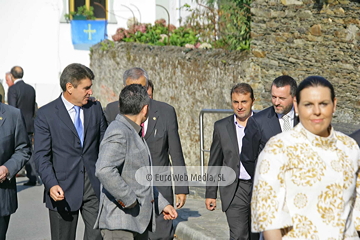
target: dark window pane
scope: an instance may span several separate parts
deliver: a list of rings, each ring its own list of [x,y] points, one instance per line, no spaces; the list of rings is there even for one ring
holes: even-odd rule
[[[96,2],[100,4],[106,9],[107,9],[106,2],[108,1],[104,0],[90,0],[90,6],[93,6],[94,8],[94,14],[96,18],[101,18],[105,19],[106,17],[106,13],[102,7],[96,4],[93,3]]]
[[[85,5],[85,0],[74,0],[74,5],[75,3],[74,10],[75,11],[77,11],[77,8]]]

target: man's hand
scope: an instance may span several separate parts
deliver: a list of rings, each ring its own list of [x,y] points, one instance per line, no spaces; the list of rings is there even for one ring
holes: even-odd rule
[[[171,205],[167,205],[163,210],[164,219],[167,220],[173,220],[177,218],[178,214],[174,207]]]
[[[59,185],[56,185],[50,188],[50,197],[55,201],[59,201],[64,200],[64,193],[62,189]]]
[[[6,179],[9,173],[9,172],[6,166],[2,165],[1,167],[0,165],[0,183],[4,182]]]
[[[206,198],[205,203],[207,209],[211,211],[215,210],[216,208],[216,199],[208,198]]]
[[[186,194],[176,194],[176,208],[179,209],[184,206],[184,205],[186,201]]]

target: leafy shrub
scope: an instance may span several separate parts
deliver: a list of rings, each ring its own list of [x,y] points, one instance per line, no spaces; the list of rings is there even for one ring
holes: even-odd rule
[[[86,5],[85,5],[77,8],[77,11],[70,11],[69,14],[65,14],[65,18],[66,20],[70,20],[75,18],[79,16],[83,16],[86,19],[91,20],[95,20],[96,18],[94,14],[94,9],[91,5],[88,9]]]
[[[191,13],[183,23],[181,27],[177,28],[172,25],[167,26],[165,19],[157,20],[154,25],[148,24],[139,24],[135,21],[134,25],[128,29],[120,28],[117,31],[112,37],[114,41],[119,41],[145,43],[152,45],[163,45],[184,46],[190,48],[221,48],[229,50],[246,50],[250,48],[250,27],[251,19],[250,6],[251,0],[196,0],[198,7],[194,8],[187,4],[181,7]]]
[[[182,8],[190,12],[190,16],[185,20],[184,25],[190,28],[194,31],[198,33],[199,37],[202,41],[208,41],[216,48],[222,48],[230,50],[244,50],[250,48],[250,27],[251,19],[250,6],[251,0],[197,0],[198,8],[192,8],[186,3]]]
[[[181,27],[177,28],[171,24],[168,27],[164,18],[156,21],[154,25],[148,24],[138,24],[136,23],[128,29],[122,28],[118,28],[115,35],[111,36],[114,41],[134,42],[147,44],[152,45],[160,45],[158,46],[170,45],[183,47],[187,45],[191,45],[195,48],[199,42],[199,38],[195,32],[191,28]]]

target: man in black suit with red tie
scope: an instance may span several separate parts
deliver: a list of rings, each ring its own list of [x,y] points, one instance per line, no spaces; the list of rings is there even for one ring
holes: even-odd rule
[[[22,78],[24,74],[23,68],[19,66],[15,66],[11,69],[10,74],[11,80],[14,84],[8,88],[8,104],[17,108],[20,109],[25,121],[27,131],[30,143],[32,143],[33,136],[34,130],[34,121],[36,105],[36,96],[35,89],[30,85],[25,83]],[[29,180],[23,185],[33,186],[40,182],[39,177],[35,169],[33,158],[31,158],[25,166],[26,174]]]
[[[44,200],[49,211],[51,234],[51,240],[75,240],[78,216],[80,211],[85,224],[84,239],[91,240],[102,240],[100,229],[93,229],[98,214],[100,191],[100,182],[95,176],[95,164],[98,158],[99,146],[105,132],[107,125],[100,102],[88,100],[92,92],[92,82],[94,78],[93,72],[87,67],[78,63],[74,63],[67,66],[63,71],[60,78],[60,84],[63,91],[60,97],[37,110],[37,116],[35,120],[35,142],[34,157],[37,169],[43,181],[45,189],[44,194]]]
[[[271,99],[273,106],[266,108],[250,118],[245,129],[245,135],[243,139],[242,148],[240,159],[247,172],[250,174],[251,178],[253,178],[258,156],[270,138],[285,130],[290,129],[298,123],[298,118],[295,113],[293,106],[293,102],[295,97],[297,86],[296,82],[291,76],[283,75],[274,80],[271,86]]]

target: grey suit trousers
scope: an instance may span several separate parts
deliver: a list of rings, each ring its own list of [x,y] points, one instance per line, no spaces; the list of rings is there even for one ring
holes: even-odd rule
[[[141,234],[129,231],[121,230],[114,230],[102,229],[101,232],[101,234],[104,240],[148,240],[148,230]]]

